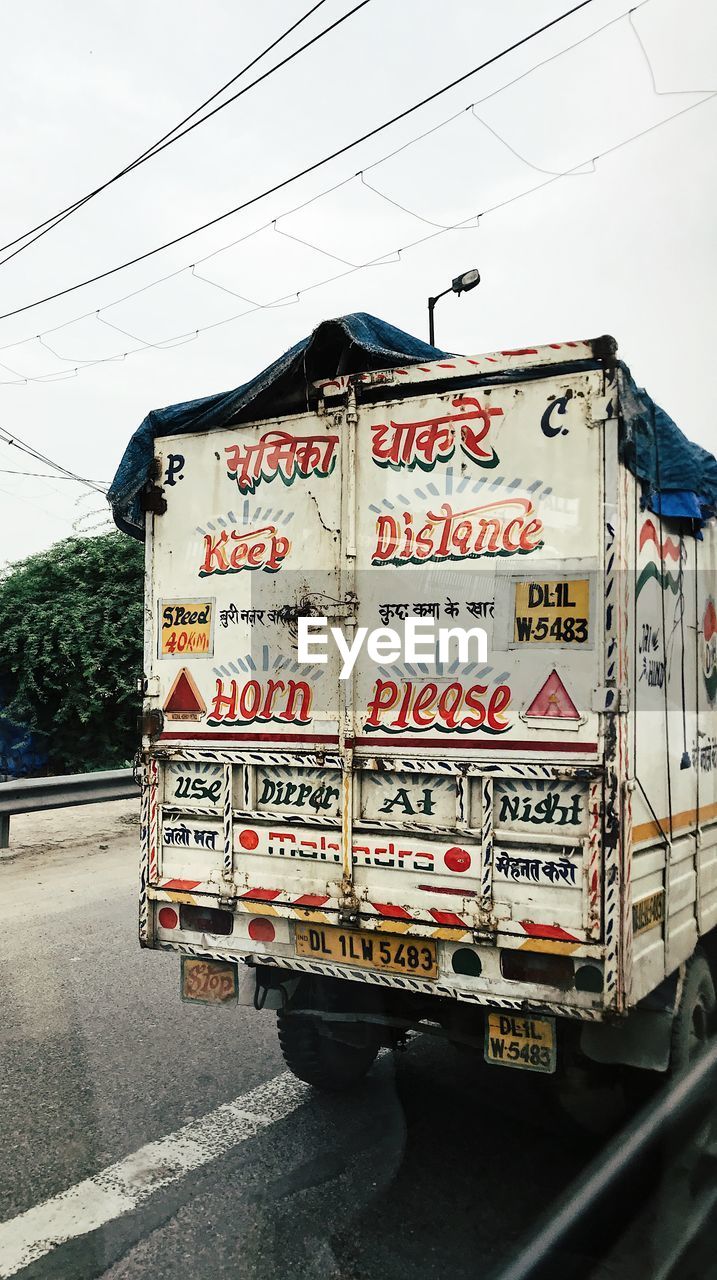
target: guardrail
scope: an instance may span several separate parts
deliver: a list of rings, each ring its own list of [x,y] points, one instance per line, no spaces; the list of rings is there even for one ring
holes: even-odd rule
[[[509,1264],[493,1274],[492,1280],[572,1280],[595,1274],[594,1269],[619,1242],[624,1231],[640,1228],[641,1266],[639,1274],[667,1280],[709,1274],[714,1260],[714,1216],[717,1205],[717,1165],[713,1133],[717,1115],[717,1044],[713,1040],[690,1069],[663,1090],[655,1100],[607,1145],[523,1244]],[[613,1268],[598,1266],[599,1273],[607,1275]],[[649,1225],[643,1219],[652,1210]]]
[[[138,797],[139,791],[131,768],[91,772],[82,774],[17,780],[0,783],[0,849],[9,848],[10,819],[12,815],[92,803],[96,803]]]

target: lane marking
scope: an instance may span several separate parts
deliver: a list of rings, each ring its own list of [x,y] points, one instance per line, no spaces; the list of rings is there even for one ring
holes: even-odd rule
[[[78,1238],[135,1209],[162,1188],[222,1155],[295,1111],[312,1095],[312,1088],[285,1072],[158,1140],[145,1145],[118,1162],[21,1214],[0,1224],[0,1277],[9,1277],[69,1240]]]

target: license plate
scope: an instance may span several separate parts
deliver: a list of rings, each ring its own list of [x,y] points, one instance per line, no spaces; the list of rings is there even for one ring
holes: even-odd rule
[[[295,954],[363,968],[433,979],[438,976],[437,947],[434,941],[422,938],[410,939],[385,935],[378,932],[347,930],[332,926],[317,926],[297,923],[295,935]]]
[[[556,1068],[556,1048],[555,1019],[490,1012],[485,1020],[485,1059],[488,1063],[548,1073],[553,1073]]]
[[[229,961],[183,956],[181,960],[181,996],[184,1000],[214,1004],[224,1003],[238,998],[238,976],[236,964]]]

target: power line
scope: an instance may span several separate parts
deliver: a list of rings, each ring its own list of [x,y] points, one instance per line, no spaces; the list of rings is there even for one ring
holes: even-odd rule
[[[1,314],[0,320],[12,317],[69,294],[114,275],[200,233],[283,189],[372,138],[436,100],[468,79],[487,68],[591,4],[594,0],[581,0],[571,8],[517,40],[480,64],[386,121],[285,179],[227,211],[168,241],[112,268],[30,303]]]
[[[1,266],[48,233],[99,194],[188,133],[270,76],[349,18],[370,0],[365,0],[315,36],[233,96],[184,130],[183,127],[246,73],[310,17],[327,1],[319,0],[316,4],[199,106],[120,171],[94,189],[16,238],[0,247],[0,253],[26,240],[27,242],[0,261]]]
[[[49,466],[66,478],[72,479],[104,495],[105,490],[95,482],[81,476],[58,463],[46,455],[38,451],[14,434],[9,432],[4,428],[0,426],[0,441],[14,447],[38,461]]]
[[[518,158],[529,167],[552,175],[555,171],[544,171],[520,154],[475,112],[476,108],[511,88],[537,71],[591,40],[626,17],[644,7],[651,0],[640,0],[639,4],[613,18],[591,32],[536,63],[503,85],[405,142],[361,170],[335,183],[241,236],[214,250],[191,263],[146,283],[97,309],[92,309],[28,337],[0,345],[0,352],[37,340],[56,358],[71,361],[72,357],[59,356],[43,339],[48,335],[69,327],[85,319],[94,317],[109,325],[100,314],[188,271],[200,280],[237,297],[241,295],[199,274],[195,267],[206,262],[317,202],[359,178],[369,188],[365,175],[458,119],[468,111]],[[565,176],[582,176],[577,168],[565,172]],[[70,371],[65,372],[52,377],[67,377]],[[18,381],[35,380],[25,378],[18,373]],[[77,357],[77,364],[91,363]],[[243,299],[257,306],[261,305],[250,299]],[[376,194],[388,199],[384,194],[376,189]],[[408,210],[411,216],[420,216]],[[420,219],[431,225],[430,220]]]
[[[554,173],[546,179],[495,204],[449,225],[440,225],[430,233],[363,263],[346,265],[347,269],[266,303],[253,303],[245,310],[194,330],[172,336],[153,344],[130,334],[140,345],[115,355],[80,362],[85,369],[101,364],[122,361],[129,356],[148,349],[165,350],[193,341],[202,333],[210,332],[261,310],[268,310],[295,304],[302,295],[333,283],[359,271],[401,261],[401,255],[449,232],[464,229],[477,229],[481,219],[562,179],[580,173],[587,175],[595,172],[598,161],[618,151],[704,104],[716,96],[716,92],[653,124],[589,158],[581,161],[569,170]],[[18,378],[18,382],[55,380],[60,377],[73,377],[84,370],[75,368],[60,375],[44,375],[34,378]],[[242,296],[205,277],[196,276],[208,284],[234,296]],[[436,226],[415,211],[402,206],[406,213],[431,226]],[[371,187],[375,194],[393,205],[394,201],[377,188]],[[61,360],[71,360],[55,352],[51,353]],[[346,261],[329,254],[335,260]],[[317,246],[309,246],[323,253]]]
[[[246,310],[193,330],[170,336],[158,342],[151,343],[135,335],[127,334],[141,345],[111,356],[87,360],[63,356],[47,347],[56,358],[70,362],[75,359],[86,368],[124,360],[128,356],[149,349],[168,350],[192,341],[202,333],[206,333],[261,310],[267,310],[294,304],[301,295],[335,282],[358,271],[399,261],[402,254],[442,235],[455,230],[477,228],[479,220],[566,177],[582,172],[587,175],[594,173],[598,161],[616,152],[709,101],[713,94],[647,127],[590,158],[579,162],[569,170],[556,173],[539,183],[465,218],[448,225],[439,225],[438,229],[427,235],[388,251],[367,262],[356,264],[347,263],[347,269],[265,303],[251,303]],[[73,377],[83,370],[75,368],[56,375],[42,375],[37,378],[18,376],[17,382],[57,380],[62,377]],[[196,277],[221,291],[241,296],[204,276]],[[413,210],[403,207],[404,211],[429,225],[434,225]],[[391,204],[396,203],[377,188],[371,187],[375,194]],[[320,252],[325,252],[316,246],[309,246]]]
[[[81,313],[36,335],[31,334],[0,346],[0,351],[38,341],[57,360],[77,366],[90,367],[105,363],[119,362],[146,349],[167,350],[194,340],[198,335],[257,310],[292,305],[298,294],[338,278],[343,274],[304,288],[284,298],[265,303],[259,303],[198,272],[197,266],[214,258],[270,228],[356,270],[384,263],[391,254],[381,255],[380,259],[368,264],[353,264],[279,228],[277,223],[302,210],[358,179],[377,196],[390,204],[397,204],[387,194],[365,180],[365,173],[381,166],[400,153],[457,120],[468,111],[503,145],[525,165],[552,178],[591,175],[595,170],[596,161],[610,152],[603,152],[566,170],[556,171],[542,169],[518,151],[477,113],[476,108],[510,88],[527,77],[587,42],[646,5],[650,0],[642,0],[638,6],[613,18],[593,31],[536,63],[513,79],[387,153],[358,173],[337,182],[280,214],[278,218],[265,222],[190,264],[178,268],[114,299],[101,308]],[[188,332],[152,342],[110,322],[101,314],[188,271],[199,281],[249,304],[249,310]],[[94,359],[57,352],[46,340],[46,336],[72,326],[87,318],[92,318],[139,343],[136,347],[108,356]],[[5,364],[0,366],[15,376],[11,381],[4,380],[0,385],[14,385],[65,380],[76,377],[81,370],[76,367],[53,373],[25,375]],[[403,212],[439,230],[443,226],[402,205]],[[541,183],[510,198],[510,203],[545,185]],[[680,113],[675,113],[647,129],[665,125]],[[639,138],[641,133],[617,143],[617,149]],[[418,241],[391,252],[395,255],[424,241]],[[465,221],[445,227],[447,232],[465,226]],[[506,202],[483,211],[482,216],[500,209]],[[692,103],[690,109],[703,103]]]
[[[633,16],[635,10],[631,9],[628,14],[628,19],[640,49],[650,77],[653,93],[657,96],[670,96],[690,94],[711,94],[716,91],[712,89],[678,90],[658,90],[653,66],[642,38],[635,24]]]
[[[7,468],[0,468],[0,473],[25,477],[31,477],[51,479],[62,479],[82,483],[87,483],[80,478],[68,474],[53,472],[39,472],[29,471]]]

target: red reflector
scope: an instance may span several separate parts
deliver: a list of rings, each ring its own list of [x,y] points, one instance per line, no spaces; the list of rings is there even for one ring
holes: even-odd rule
[[[250,851],[256,849],[259,843],[259,836],[254,830],[246,829],[239,834],[239,842],[242,848]]]
[[[248,929],[249,937],[256,941],[269,942],[273,941],[275,937],[275,928],[271,920],[264,918],[255,918],[249,921]]]
[[[448,869],[455,872],[463,872],[469,869],[471,865],[471,856],[467,851],[459,847],[451,847],[444,853],[444,862]]]
[[[579,720],[580,715],[557,671],[554,668],[524,713],[525,718],[549,718]]]
[[[174,908],[167,906],[163,906],[158,913],[158,922],[161,927],[165,929],[173,929],[177,927],[178,923],[178,915]]]

